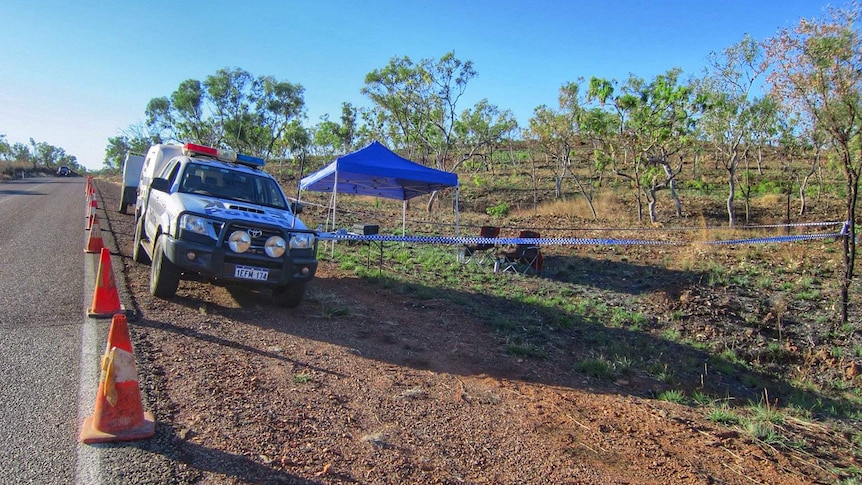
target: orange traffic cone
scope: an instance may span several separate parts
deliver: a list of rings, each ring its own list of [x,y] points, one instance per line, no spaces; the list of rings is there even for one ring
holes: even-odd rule
[[[88,197],[87,207],[86,208],[85,217],[92,217],[98,207],[98,203],[95,197],[94,193]]]
[[[105,248],[101,233],[100,225],[98,220],[98,216],[94,213],[90,226],[87,244],[85,248],[85,252],[90,253],[98,253]]]
[[[120,441],[127,441],[145,439],[155,435],[155,421],[152,414],[143,410],[142,398],[137,376],[134,353],[130,338],[126,316],[119,314],[113,316],[106,349],[101,361],[101,373],[93,415],[85,419],[80,436],[80,441],[87,444]]]
[[[93,176],[89,175],[86,182],[85,191],[86,195],[89,196],[91,192],[93,180]]]
[[[88,316],[92,318],[110,317],[123,312],[114,279],[111,262],[110,253],[108,249],[103,247],[100,254],[100,263],[97,275],[95,290],[91,307],[88,312]]]

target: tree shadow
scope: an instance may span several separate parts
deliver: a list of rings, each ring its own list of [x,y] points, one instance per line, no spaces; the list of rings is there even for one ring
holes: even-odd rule
[[[503,297],[463,291],[442,290],[429,285],[399,282],[384,277],[313,279],[306,299],[297,310],[280,309],[271,303],[268,292],[236,286],[227,287],[240,308],[231,308],[177,295],[173,302],[195,310],[205,303],[207,314],[343,347],[365,358],[415,369],[465,376],[487,376],[613,394],[654,398],[669,390],[683,390],[688,397],[696,393],[741,404],[762,401],[764,389],[769,389],[769,396],[784,405],[792,403],[804,408],[844,410],[852,408],[852,403],[798,387],[684,342],[669,340],[650,332],[657,322],[640,320],[635,312],[622,311],[609,322],[607,310],[598,311],[593,305],[601,304],[601,296],[594,296],[576,310],[526,303]],[[593,278],[589,275],[608,270],[608,264],[577,257],[553,257],[551,264],[578,268],[579,272],[563,271],[551,278],[628,294],[656,292],[678,292],[697,281],[701,275],[621,262],[611,264],[609,271],[628,276],[624,282],[611,277]],[[265,357],[291,362],[309,370],[343,377],[341,371],[313,365],[256,347],[250,343],[233,341],[171,323],[145,321],[141,324]],[[382,307],[367,307],[350,299],[351,292],[370,291],[382,296]],[[464,319],[449,320],[452,313],[466,314],[469,328],[462,327]]]
[[[675,293],[678,288],[692,285],[704,278],[705,274],[700,272],[672,270],[658,266],[637,264],[628,262],[601,260],[574,255],[550,255],[545,257],[545,267],[540,277],[570,284],[598,288],[625,294],[634,295],[659,291]]]

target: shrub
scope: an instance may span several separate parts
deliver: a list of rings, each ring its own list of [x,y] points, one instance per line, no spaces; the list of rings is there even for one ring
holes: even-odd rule
[[[500,218],[505,217],[509,214],[510,210],[510,206],[505,202],[501,202],[497,204],[486,209],[486,213],[490,216]]]

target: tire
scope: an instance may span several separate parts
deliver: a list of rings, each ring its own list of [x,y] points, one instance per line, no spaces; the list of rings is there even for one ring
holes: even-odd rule
[[[128,203],[125,202],[127,198],[126,193],[127,191],[125,187],[121,190],[120,198],[120,202],[118,211],[123,214],[126,214],[127,212]]]
[[[153,253],[153,260],[151,268],[150,289],[150,293],[154,296],[165,299],[173,297],[178,289],[180,278],[180,271],[179,267],[169,260],[165,254],[163,246],[164,237],[160,234],[156,241]]]
[[[281,287],[277,287],[272,290],[274,302],[280,306],[286,308],[296,308],[302,300],[304,296],[306,285],[305,283],[294,283]]]
[[[144,221],[143,217],[139,217],[135,227],[136,227],[135,231],[132,256],[134,261],[141,264],[149,264],[151,260],[142,246],[143,230],[143,225]]]

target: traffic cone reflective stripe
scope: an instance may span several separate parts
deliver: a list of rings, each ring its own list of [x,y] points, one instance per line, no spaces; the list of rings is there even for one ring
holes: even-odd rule
[[[98,221],[98,217],[95,213],[92,218],[92,223],[90,226],[87,244],[85,248],[85,252],[90,253],[98,253],[105,248],[101,233],[100,225]]]
[[[120,314],[113,317],[106,352],[102,357],[100,381],[93,415],[85,420],[79,440],[84,443],[95,443],[117,441],[128,441],[149,438],[155,434],[155,423],[152,414],[144,411],[126,317]]]
[[[98,203],[93,193],[87,204],[87,208],[85,216],[89,218],[93,216],[98,208]]]
[[[108,249],[103,247],[101,250],[99,267],[96,280],[96,284],[92,304],[88,312],[88,316],[93,317],[110,317],[123,312],[114,279],[111,262],[110,253]]]

